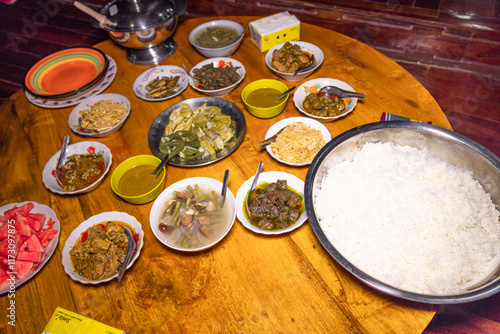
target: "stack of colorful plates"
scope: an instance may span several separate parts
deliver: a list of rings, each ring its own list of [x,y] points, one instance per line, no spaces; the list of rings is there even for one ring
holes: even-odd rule
[[[89,47],[74,47],[62,50],[51,54],[41,59],[30,68],[25,75],[24,82],[25,93],[29,101],[38,106],[49,108],[59,108],[74,105],[86,98],[99,93],[103,90],[108,87],[116,75],[116,64],[113,59],[97,49]]]

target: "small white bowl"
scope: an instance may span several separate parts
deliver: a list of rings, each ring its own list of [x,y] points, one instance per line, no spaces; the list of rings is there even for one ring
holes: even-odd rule
[[[131,267],[139,255],[143,246],[143,240],[144,234],[142,229],[142,225],[138,222],[136,218],[124,212],[105,212],[94,216],[93,216],[81,223],[78,227],[74,229],[66,240],[62,253],[62,263],[66,273],[74,280],[84,284],[97,284],[109,281],[117,277],[118,273],[103,279],[94,280],[85,278],[75,273],[71,261],[69,253],[80,237],[87,229],[93,226],[110,221],[116,221],[125,223],[125,226],[133,229],[131,233],[135,232],[136,250],[129,263],[127,269]]]
[[[202,24],[198,26],[191,31],[189,35],[189,40],[192,46],[199,52],[204,56],[208,58],[219,57],[228,57],[232,55],[238,48],[242,41],[244,36],[243,32],[244,30],[242,26],[238,23],[234,21],[226,20],[214,20]],[[218,48],[208,48],[202,47],[196,44],[194,40],[195,36],[204,29],[210,27],[216,27],[218,26],[230,27],[237,30],[237,32],[241,34],[237,41],[227,46]]]
[[[313,119],[305,117],[289,117],[291,118],[286,118],[275,123],[269,128],[265,136],[265,140],[269,138],[276,134],[278,131],[290,124],[299,122],[303,123],[313,129],[320,130],[326,143],[328,143],[332,138],[331,134],[327,127],[321,123]],[[293,163],[285,161],[276,156],[273,151],[269,144],[266,147],[267,152],[275,159],[280,162],[286,164],[293,166],[303,166],[308,165],[312,162],[302,163]]]
[[[219,195],[222,188],[222,183],[219,181],[211,178],[203,177],[192,177],[176,182],[164,190],[155,201],[150,212],[150,223],[152,231],[158,240],[166,246],[176,250],[188,252],[194,252],[207,249],[213,246],[222,240],[228,233],[233,226],[236,215],[235,198],[229,188],[227,188],[224,208],[229,207],[230,212],[226,227],[221,231],[220,235],[216,236],[213,241],[195,248],[187,248],[178,246],[176,243],[170,242],[165,237],[164,233],[159,230],[159,220],[165,209],[165,203],[169,200],[173,198],[173,192],[184,190],[188,186],[194,187],[197,183],[200,187],[207,186],[215,190],[216,188]]]
[[[109,136],[115,133],[119,130],[126,120],[130,113],[130,103],[128,99],[120,94],[107,93],[89,97],[74,107],[68,118],[68,123],[71,130],[76,133],[83,136],[94,137],[104,137]],[[100,132],[95,133],[89,132],[85,132],[80,126],[79,120],[80,116],[80,111],[87,110],[91,108],[95,103],[104,100],[110,100],[114,102],[119,102],[126,106],[127,110],[125,115],[121,121],[111,128],[107,130]]]
[[[305,203],[301,210],[301,214],[299,218],[295,223],[284,229],[276,230],[267,230],[261,229],[248,221],[244,212],[245,202],[254,178],[254,175],[251,178],[244,182],[237,192],[236,200],[237,206],[237,218],[243,225],[243,226],[252,231],[259,234],[272,235],[284,234],[299,228],[307,219],[307,213],[305,209]],[[303,202],[304,204],[304,181],[301,180],[294,175],[283,172],[265,172],[261,173],[258,180],[258,184],[264,182],[268,183],[275,182],[278,180],[287,180],[287,185],[294,189],[302,198]]]
[[[180,94],[187,88],[188,84],[187,74],[185,70],[177,66],[167,65],[157,66],[147,70],[140,74],[136,79],[133,84],[133,90],[135,95],[140,98],[147,101],[163,101],[174,97]],[[159,77],[171,77],[180,76],[178,81],[179,87],[174,90],[173,94],[166,97],[154,98],[148,95],[146,87],[151,81]]]
[[[42,172],[42,180],[44,184],[50,191],[63,195],[70,195],[90,192],[98,187],[110,169],[112,162],[112,156],[108,147],[98,142],[92,141],[83,141],[68,146],[68,152],[67,157],[68,157],[74,154],[80,154],[95,153],[102,154],[106,165],[106,169],[99,179],[92,184],[82,189],[74,191],[66,191],[60,187],[56,179],[55,168],[59,159],[60,150],[55,153],[46,163]]]
[[[302,50],[306,51],[314,55],[316,64],[315,66],[307,71],[296,74],[282,72],[277,70],[272,67],[272,57],[274,50],[279,49],[283,47],[285,43],[280,44],[275,46],[269,50],[266,54],[265,59],[266,65],[279,76],[284,79],[288,81],[294,81],[292,82],[300,81],[311,74],[321,65],[324,60],[324,55],[321,49],[313,44],[307,42],[297,41],[289,42],[293,44],[298,44]]]
[[[336,79],[326,78],[319,78],[310,80],[300,85],[297,89],[294,94],[294,103],[297,109],[303,114],[324,123],[333,121],[346,115],[352,111],[356,105],[358,98],[350,98],[346,105],[346,109],[344,113],[338,116],[326,117],[315,116],[305,111],[302,105],[305,97],[311,93],[318,92],[322,87],[329,86],[335,86],[347,90],[354,92],[355,91],[351,86],[344,82]]]
[[[189,83],[193,89],[208,95],[213,96],[221,97],[227,95],[237,87],[242,81],[246,73],[243,65],[238,61],[234,59],[230,58],[218,57],[220,58],[213,58],[207,59],[195,65],[190,71],[191,76],[195,75],[194,74],[193,70],[201,68],[205,65],[212,63],[214,67],[223,67],[227,65],[232,65],[235,67],[239,67],[236,72],[240,75],[240,79],[235,83],[230,86],[219,89],[213,90],[205,90],[198,87],[191,77],[189,77]]]

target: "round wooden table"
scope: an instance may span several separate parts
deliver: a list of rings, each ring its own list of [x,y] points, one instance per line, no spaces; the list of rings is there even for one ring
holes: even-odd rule
[[[149,217],[152,202],[144,205],[132,205],[115,196],[109,184],[110,175],[119,163],[136,154],[151,154],[148,144],[148,130],[159,113],[175,103],[201,95],[189,86],[181,95],[162,102],[148,102],[135,97],[131,86],[137,76],[150,66],[134,65],[125,59],[125,50],[110,40],[96,46],[117,61],[118,72],[112,84],[104,92],[123,94],[131,101],[131,115],[118,133],[98,140],[109,147],[113,155],[111,171],[99,187],[90,193],[74,196],[63,196],[52,193],[42,183],[42,169],[49,158],[59,150],[64,135],[70,133],[72,143],[88,140],[69,130],[68,116],[73,107],[50,109],[36,107],[27,100],[23,91],[18,91],[0,109],[0,132],[2,156],[0,167],[0,205],[17,202],[32,201],[48,205],[55,211],[61,223],[60,239],[56,251],[39,273],[15,291],[16,327],[9,326],[4,318],[0,323],[0,333],[38,333],[42,331],[55,309],[59,306],[131,333],[367,333],[421,333],[436,313],[432,306],[413,303],[382,294],[370,288],[349,274],[331,258],[318,241],[308,222],[291,233],[275,237],[267,237],[248,231],[238,220],[224,240],[209,250],[193,254],[172,251],[157,240],[151,231]],[[360,42],[330,30],[307,24],[301,24],[301,39],[319,46],[325,54],[325,60],[321,67],[305,80],[324,77],[340,79],[367,95],[348,116],[326,125],[333,137],[356,126],[380,120],[382,111],[419,120],[432,121],[435,125],[452,129],[437,103],[421,84],[406,71],[387,57]],[[100,285],[84,285],[74,281],[65,273],[61,261],[61,252],[68,236],[81,222],[92,216],[107,211],[123,211],[135,216],[142,224],[145,235],[143,251],[120,284],[116,280]],[[283,113],[272,119],[258,119],[248,113],[241,100],[241,92],[248,83],[261,78],[275,78],[290,86],[298,84],[282,80],[266,67],[264,57],[247,34],[233,58],[243,63],[246,69],[246,78],[226,99],[237,105],[244,113],[247,124],[247,134],[238,149],[225,159],[211,165],[194,168],[168,167],[166,186],[187,177],[204,176],[222,180],[225,169],[230,169],[229,188],[235,196],[241,184],[255,173],[259,160],[264,162],[263,171],[285,171],[305,180],[307,167],[292,167],[279,163],[257,146],[270,126],[277,121],[288,117],[301,116],[290,98]],[[205,59],[189,43],[188,36],[191,29],[211,18],[201,18],[180,22],[173,37],[179,47],[174,55],[162,63],[190,67]],[[255,17],[227,17],[245,26]],[[0,307],[5,313],[11,299],[4,295],[0,298]]]

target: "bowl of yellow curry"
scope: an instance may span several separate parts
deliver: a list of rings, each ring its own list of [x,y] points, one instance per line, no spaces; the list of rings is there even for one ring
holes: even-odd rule
[[[110,182],[112,189],[116,195],[128,202],[134,204],[145,204],[155,199],[162,191],[166,181],[165,170],[164,166],[157,177],[151,174],[161,161],[159,158],[151,155],[137,155],[126,160],[119,164],[112,174]]]

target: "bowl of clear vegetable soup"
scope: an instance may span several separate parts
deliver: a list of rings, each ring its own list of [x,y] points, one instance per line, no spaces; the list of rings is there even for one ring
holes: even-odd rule
[[[214,246],[225,238],[234,224],[236,213],[235,198],[231,191],[227,188],[225,196],[221,196],[223,183],[215,179],[204,177],[193,177],[176,182],[164,190],[155,201],[150,213],[150,222],[151,228],[157,239],[166,246],[179,251],[192,252],[204,250]]]

